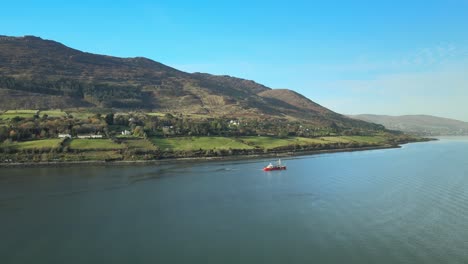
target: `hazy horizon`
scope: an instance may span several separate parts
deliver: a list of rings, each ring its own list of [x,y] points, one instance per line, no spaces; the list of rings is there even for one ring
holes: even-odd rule
[[[110,1],[70,3],[55,1],[45,1],[40,3],[4,3],[4,13],[0,18],[0,34],[13,36],[34,35],[60,42],[70,47],[88,52],[123,57],[143,56],[184,71],[223,74],[249,79],[273,88],[286,88],[294,90],[322,105],[342,114],[375,114],[396,115],[423,114],[468,121],[465,100],[468,96],[468,79],[464,70],[468,65],[468,37],[464,33],[468,18],[466,14],[468,3],[438,1],[377,3],[368,1],[314,3],[293,1],[283,4],[260,1],[255,2],[215,3],[208,1],[162,1],[157,4],[142,0],[137,4],[125,0],[116,4]]]

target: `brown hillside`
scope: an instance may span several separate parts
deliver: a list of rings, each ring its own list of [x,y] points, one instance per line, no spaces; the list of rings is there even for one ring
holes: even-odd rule
[[[317,113],[328,114],[333,113],[329,109],[325,108],[320,105],[301,95],[291,90],[285,89],[275,89],[271,90],[266,90],[262,92],[258,93],[258,95],[265,98],[269,98],[279,100],[299,109],[307,111],[312,111]]]
[[[25,108],[36,108],[99,107],[126,109],[141,109],[167,112],[190,113],[198,113],[210,116],[220,116],[260,118],[270,117],[301,121],[322,126],[360,127],[371,128],[376,126],[368,123],[347,118],[331,111],[292,91],[286,90],[274,90],[250,80],[227,76],[219,76],[203,73],[186,73],[149,59],[139,57],[135,58],[122,58],[93,54],[70,48],[60,43],[32,36],[18,37],[0,36],[0,86],[2,98],[0,102],[0,109]]]

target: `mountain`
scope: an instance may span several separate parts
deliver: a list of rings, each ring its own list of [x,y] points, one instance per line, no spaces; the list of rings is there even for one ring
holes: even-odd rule
[[[306,122],[323,127],[337,126],[346,129],[356,128],[382,130],[381,126],[349,118],[329,110],[293,91],[285,89],[275,90],[252,81],[228,76],[218,76],[205,73],[187,73],[146,58],[123,58],[93,54],[70,48],[60,43],[33,36],[16,37],[0,36],[0,109],[41,109],[87,107],[98,108],[137,109],[188,114],[198,114],[214,116],[268,118],[278,118],[286,120]]]
[[[365,114],[361,115],[354,115],[350,117],[368,122],[384,125],[388,129],[395,130],[399,130],[404,132],[418,135],[429,136],[454,135],[468,135],[468,123],[462,121],[451,119],[427,115],[410,115],[398,116],[376,115]]]

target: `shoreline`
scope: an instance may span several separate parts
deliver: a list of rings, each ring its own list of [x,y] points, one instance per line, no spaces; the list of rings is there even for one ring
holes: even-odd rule
[[[384,149],[392,149],[401,148],[401,145],[412,143],[420,143],[421,141],[413,142],[402,143],[398,145],[388,145],[354,148],[328,149],[308,151],[302,151],[290,152],[292,151],[270,153],[251,155],[240,155],[211,157],[197,157],[177,158],[173,158],[154,160],[135,160],[101,161],[97,160],[83,161],[66,161],[44,162],[7,163],[0,163],[0,168],[13,168],[22,167],[29,168],[52,167],[69,167],[85,165],[98,166],[123,166],[146,165],[161,165],[178,163],[183,162],[191,163],[200,162],[225,161],[232,161],[254,159],[259,160],[269,158],[276,158],[297,157],[311,155],[317,155],[330,153],[353,152]]]

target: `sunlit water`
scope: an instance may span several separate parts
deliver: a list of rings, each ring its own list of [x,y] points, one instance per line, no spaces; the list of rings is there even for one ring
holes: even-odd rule
[[[260,169],[270,161],[264,160],[230,162],[175,164],[161,166],[93,167],[0,169],[0,263],[266,263],[468,263],[468,138],[458,138],[426,143],[410,144],[398,149],[329,154],[285,159],[288,171],[265,173]]]

